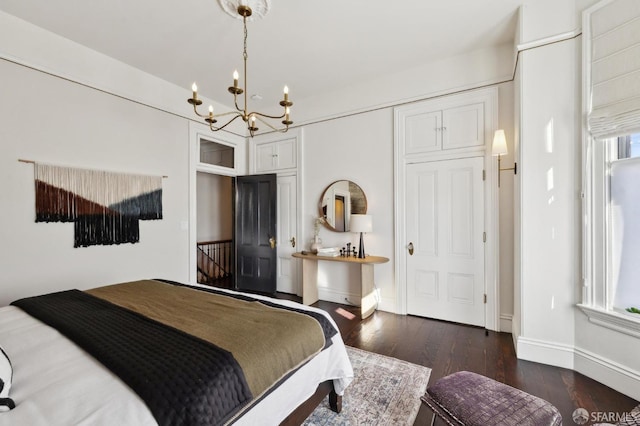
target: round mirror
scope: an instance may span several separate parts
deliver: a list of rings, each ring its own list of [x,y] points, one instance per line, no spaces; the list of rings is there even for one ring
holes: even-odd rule
[[[349,232],[350,214],[366,214],[367,210],[367,201],[363,190],[356,184],[347,180],[339,180],[329,185],[322,194],[319,205],[319,215],[324,218],[324,224],[329,229],[338,232]]]

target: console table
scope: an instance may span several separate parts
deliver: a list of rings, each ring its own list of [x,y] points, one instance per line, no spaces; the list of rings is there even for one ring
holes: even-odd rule
[[[374,291],[374,274],[373,265],[388,262],[389,258],[378,256],[366,256],[365,258],[349,257],[336,257],[320,256],[310,253],[303,253],[297,252],[292,254],[293,257],[302,259],[303,277],[303,288],[302,292],[303,304],[307,305],[311,305],[319,300],[317,279],[318,271],[318,261],[340,262],[360,265],[361,273],[361,316],[363,319],[371,315],[375,310],[376,305]]]

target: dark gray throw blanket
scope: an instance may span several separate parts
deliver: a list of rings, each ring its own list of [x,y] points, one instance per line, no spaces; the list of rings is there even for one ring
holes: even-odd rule
[[[222,424],[232,418],[252,397],[241,368],[231,353],[217,346],[78,290],[71,290],[18,300],[12,303],[36,318],[57,329],[89,353],[118,376],[144,400],[159,425],[207,425]]]

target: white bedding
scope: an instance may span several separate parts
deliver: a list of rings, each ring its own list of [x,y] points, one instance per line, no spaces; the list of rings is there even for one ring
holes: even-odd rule
[[[16,402],[16,409],[0,414],[0,425],[60,426],[79,425],[156,425],[155,420],[143,401],[111,372],[56,330],[33,318],[16,307],[9,306],[0,308],[0,344],[7,353],[12,363],[14,374],[10,397]],[[324,381],[333,379],[336,392],[340,395],[353,379],[353,372],[340,333],[333,337],[333,344],[296,372],[290,378],[241,417],[235,424],[240,425],[270,425],[277,424],[314,393],[318,384]],[[251,295],[257,298],[265,299],[284,305],[302,307],[294,302]],[[320,312],[335,324],[327,313],[305,305],[304,309]]]

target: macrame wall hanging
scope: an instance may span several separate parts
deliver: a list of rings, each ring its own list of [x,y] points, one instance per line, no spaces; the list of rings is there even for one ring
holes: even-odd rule
[[[145,176],[48,165],[34,162],[36,222],[74,222],[74,247],[85,247],[93,245],[106,245],[126,243],[135,243],[139,241],[139,220],[162,220],[162,176]]]

